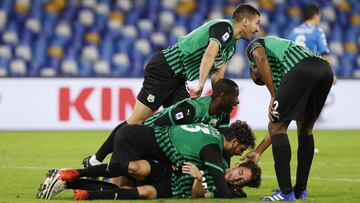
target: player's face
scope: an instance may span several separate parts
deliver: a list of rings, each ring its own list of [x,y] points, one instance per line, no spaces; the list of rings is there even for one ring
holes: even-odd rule
[[[240,166],[232,168],[230,170],[226,172],[225,176],[226,182],[235,185],[241,185],[250,181],[251,179],[251,170],[248,168]]]
[[[247,22],[245,24],[245,32],[243,38],[243,39],[247,40],[251,40],[251,39],[260,29],[260,17],[259,15],[255,15],[254,18],[252,18],[246,19]]]
[[[237,90],[231,93],[232,94],[224,95],[222,98],[223,103],[222,107],[222,111],[224,111],[226,113],[231,113],[231,112],[235,106],[237,106],[239,103],[239,98],[238,100],[239,92],[238,88],[235,89]]]

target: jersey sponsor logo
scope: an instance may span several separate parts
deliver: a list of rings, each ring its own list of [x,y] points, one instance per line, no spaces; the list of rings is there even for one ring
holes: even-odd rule
[[[182,112],[177,113],[175,114],[175,118],[176,120],[180,120],[180,119],[184,118],[184,116]]]
[[[147,98],[147,101],[151,103],[153,103],[155,100],[155,96],[151,94],[149,94]]]
[[[227,31],[224,35],[223,34],[221,38],[223,42],[227,42],[225,41],[228,40],[230,36],[228,32]]]

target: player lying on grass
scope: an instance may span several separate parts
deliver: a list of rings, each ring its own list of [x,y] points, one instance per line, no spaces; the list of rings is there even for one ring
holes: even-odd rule
[[[38,198],[51,199],[59,193],[67,189],[74,189],[74,200],[99,199],[142,199],[169,198],[173,197],[182,198],[186,197],[199,198],[205,197],[208,198],[217,196],[212,177],[207,170],[200,170],[194,164],[187,162],[183,165],[182,170],[175,170],[169,165],[153,160],[141,160],[137,161],[132,161],[128,162],[128,173],[123,173],[123,171],[117,169],[117,163],[110,163],[108,166],[102,165],[95,166],[84,169],[74,169],[50,170],[44,182],[41,186],[37,195]],[[225,181],[238,193],[238,197],[246,197],[246,193],[242,191],[242,186],[259,187],[261,179],[261,171],[256,163],[249,161],[234,166],[225,170]],[[93,177],[98,176],[115,177],[124,175],[131,177],[137,181],[135,185],[119,188],[117,185],[106,182],[84,179],[80,177]],[[133,174],[133,168],[141,168],[141,173],[137,174]]]
[[[150,126],[165,126],[196,123],[200,123],[208,124],[216,128],[228,127],[230,118],[230,114],[234,106],[236,106],[239,102],[238,98],[239,92],[238,86],[233,80],[223,78],[219,80],[213,87],[213,95],[202,97],[194,100],[190,99],[185,99],[169,107],[162,110],[146,120],[144,124]],[[114,138],[120,127],[116,127],[111,133],[107,139],[94,155],[85,158],[83,162],[84,167],[94,166],[100,164],[105,158],[109,154],[113,152]]]
[[[213,127],[203,124],[193,124],[168,127],[152,127],[141,125],[128,125],[121,128],[115,138],[114,148],[110,163],[123,163],[117,165],[116,171],[128,172],[128,164],[123,164],[129,161],[146,159],[147,160],[153,159],[166,164],[175,166],[179,168],[182,167],[185,161],[189,161],[201,168],[206,168],[212,176],[217,192],[217,197],[229,198],[238,197],[239,195],[233,192],[226,183],[224,176],[224,171],[225,167],[222,155],[224,151],[232,155],[241,155],[244,150],[255,147],[255,138],[251,129],[245,122],[236,121],[227,128],[223,128],[219,131]],[[108,164],[101,164],[100,166],[107,168]]]

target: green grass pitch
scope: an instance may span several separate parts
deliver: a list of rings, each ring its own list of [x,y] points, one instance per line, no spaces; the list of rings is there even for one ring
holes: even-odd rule
[[[44,179],[47,169],[54,168],[64,168],[81,167],[81,162],[84,157],[95,152],[102,142],[106,139],[108,132],[102,131],[89,132],[85,131],[74,132],[62,131],[54,132],[0,132],[0,203],[11,202],[43,202],[47,201],[34,198],[39,185]],[[315,156],[309,181],[308,190],[310,198],[306,202],[347,202],[360,202],[360,131],[319,131],[315,132],[315,145],[320,151]],[[262,186],[258,189],[245,189],[248,195],[248,199],[237,199],[229,200],[213,199],[207,200],[203,199],[194,201],[201,202],[258,202],[259,198],[270,194],[272,189],[277,188],[273,164],[271,149],[268,149],[264,154],[259,163],[263,170],[263,179]],[[294,132],[290,132],[289,136],[292,144],[292,176],[295,176],[297,139]],[[68,191],[55,198],[52,202],[72,202],[72,191]],[[177,199],[172,200],[153,200],[150,202],[188,202],[191,200]],[[263,131],[256,131],[257,142],[260,142],[265,132]],[[149,202],[150,200],[140,200],[134,202]],[[234,157],[233,162],[239,159]]]

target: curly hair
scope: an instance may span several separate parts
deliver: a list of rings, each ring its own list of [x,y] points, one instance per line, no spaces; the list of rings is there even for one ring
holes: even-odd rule
[[[236,120],[236,121],[230,124],[229,128],[226,128],[219,130],[224,136],[226,140],[230,141],[231,139],[236,138],[240,144],[246,145],[247,149],[254,149],[255,145],[255,136],[250,126],[244,121]]]
[[[248,168],[251,170],[251,179],[250,181],[243,184],[241,185],[244,186],[253,187],[258,188],[260,186],[261,182],[261,174],[262,172],[260,167],[259,166],[259,165],[252,161],[247,161],[242,163],[238,166]]]

